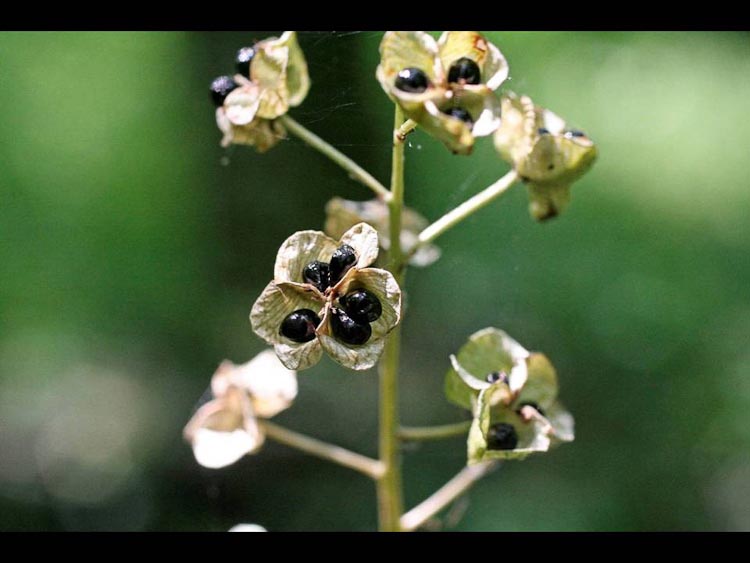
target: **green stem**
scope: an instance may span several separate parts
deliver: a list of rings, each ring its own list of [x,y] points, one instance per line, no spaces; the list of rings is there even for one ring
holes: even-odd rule
[[[458,436],[465,436],[468,432],[471,425],[471,420],[457,423],[434,426],[420,427],[408,427],[402,426],[399,430],[398,435],[401,440],[406,441],[415,441],[436,440]]]
[[[411,250],[407,259],[415,254],[418,249],[428,244],[457,224],[496,199],[505,193],[519,178],[516,170],[511,170],[501,178],[491,185],[461,204],[427,227],[419,234],[417,242]]]
[[[401,243],[401,230],[402,226],[401,217],[404,200],[404,142],[394,135],[392,158],[391,188],[389,206],[389,234],[391,242],[389,253],[390,268],[395,269],[401,262],[403,258]],[[404,119],[403,111],[396,105],[395,120],[395,131],[398,131]]]
[[[380,411],[379,432],[379,448],[380,460],[384,467],[384,474],[378,482],[378,496],[379,530],[384,531],[400,531],[400,519],[403,509],[400,450],[397,433],[399,425],[398,414],[398,375],[401,333],[399,324],[388,337],[380,367],[380,387],[379,407]],[[400,108],[396,106],[394,122],[394,140],[392,158],[391,196],[389,203],[389,229],[391,244],[389,252],[390,268],[399,286],[403,287],[405,270],[398,267],[403,259],[401,244],[401,214],[404,197],[404,143],[396,133],[404,122],[404,117]]]
[[[376,193],[379,198],[385,201],[390,200],[390,194],[387,188],[370,174],[352,160],[315,134],[310,131],[288,115],[284,115],[278,119],[290,132],[299,138],[311,147],[317,150],[349,173],[351,178],[362,183]]]
[[[259,420],[258,424],[264,431],[267,437],[278,442],[306,453],[358,471],[375,480],[379,479],[383,474],[383,467],[381,462],[351,451],[287,429],[265,420]]]
[[[413,531],[417,529],[425,522],[443,509],[454,500],[467,491],[474,484],[499,464],[499,460],[490,460],[466,467],[462,470],[442,487],[421,503],[401,517],[400,525],[403,531]]]

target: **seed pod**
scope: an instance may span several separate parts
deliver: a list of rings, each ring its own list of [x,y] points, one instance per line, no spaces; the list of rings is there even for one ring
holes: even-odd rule
[[[332,254],[329,266],[330,278],[330,284],[334,285],[340,281],[343,276],[357,261],[357,256],[355,250],[350,246],[345,244],[340,247]]]
[[[280,328],[280,334],[295,342],[302,343],[312,341],[315,337],[315,329],[320,323],[320,319],[315,312],[309,309],[299,309],[286,316],[282,322]]]
[[[362,323],[374,322],[382,315],[382,305],[376,296],[372,293],[364,289],[358,289],[338,299],[347,315],[357,322]]]
[[[426,74],[421,70],[417,68],[405,68],[399,72],[396,78],[395,83],[396,88],[409,93],[422,93],[429,87],[429,80]]]
[[[220,76],[213,80],[210,87],[210,92],[212,100],[216,107],[222,106],[228,94],[238,87],[238,85],[230,76]]]
[[[307,283],[314,285],[319,291],[324,292],[330,285],[330,271],[328,262],[316,261],[311,262],[303,269],[303,280]]]
[[[515,449],[518,443],[518,436],[516,430],[511,424],[502,422],[504,423],[498,423],[490,427],[487,434],[487,448],[491,450],[511,450]]]
[[[481,79],[481,72],[476,62],[468,57],[464,57],[455,61],[451,66],[448,73],[448,82],[453,83],[463,82],[461,83],[476,85],[480,83]]]
[[[372,333],[371,326],[367,323],[358,323],[350,317],[342,309],[332,309],[331,324],[333,335],[339,340],[347,344],[354,345],[362,345],[368,341]]]

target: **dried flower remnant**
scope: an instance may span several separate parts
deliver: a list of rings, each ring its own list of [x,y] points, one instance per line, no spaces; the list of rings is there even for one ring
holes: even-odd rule
[[[217,125],[224,134],[221,144],[226,147],[232,144],[243,144],[253,146],[260,152],[265,152],[286,136],[286,131],[276,119],[286,113],[290,108],[300,105],[309,91],[310,83],[305,58],[297,40],[296,32],[286,31],[278,38],[269,38],[239,50],[235,60],[236,73],[233,77],[225,76],[217,78],[211,85],[212,99],[217,107],[216,114]]]
[[[325,205],[326,219],[324,230],[329,236],[337,238],[354,225],[361,222],[367,223],[377,230],[380,246],[383,250],[388,251],[390,247],[389,224],[389,214],[387,204],[378,198],[364,201],[351,201],[338,197],[334,197]],[[429,221],[424,217],[412,209],[405,207],[402,211],[402,229],[400,239],[403,252],[408,255],[417,242],[419,233],[429,226]],[[410,259],[408,264],[418,267],[426,267],[440,258],[440,249],[431,243],[420,247]]]
[[[491,387],[480,392],[472,424],[467,441],[467,453],[468,463],[472,464],[491,459],[523,459],[533,453],[547,452],[551,443],[551,425],[541,418],[525,419],[516,412],[504,406],[501,399],[502,391],[499,387]]]
[[[259,450],[265,439],[262,429],[257,422],[257,418],[270,418],[289,407],[297,394],[296,372],[285,368],[279,361],[273,351],[267,349],[245,364],[236,365],[229,361],[222,362],[211,379],[211,400],[199,407],[184,429],[184,437],[192,446],[195,457],[199,464],[209,468],[220,468],[234,463],[242,457]]]
[[[581,131],[569,128],[564,120],[549,110],[536,105],[528,96],[518,96],[513,93],[508,93],[502,96],[503,125],[495,132],[494,139],[496,148],[503,159],[512,165],[526,184],[530,199],[529,213],[539,222],[558,216],[569,203],[571,185],[591,168],[597,156],[597,150],[592,140]]]
[[[544,354],[531,353],[501,330],[494,328],[486,328],[473,334],[455,357],[451,356],[452,367],[446,375],[446,395],[449,400],[472,411],[474,419],[468,440],[468,463],[474,463],[487,459],[521,459],[532,453],[547,451],[552,444],[574,440],[573,419],[557,399],[558,385],[556,372]]]
[[[459,154],[468,154],[472,151],[475,138],[492,134],[500,124],[500,104],[494,93],[508,76],[508,64],[498,48],[476,31],[445,31],[438,40],[422,31],[387,31],[380,45],[381,60],[376,75],[387,95],[402,108],[406,115],[431,135],[442,141],[452,152]]]
[[[263,291],[253,306],[250,317],[254,332],[273,346],[281,362],[290,369],[304,369],[318,363],[324,349],[334,360],[347,367],[357,370],[369,369],[376,363],[383,350],[386,336],[400,320],[401,290],[390,272],[369,266],[376,260],[378,253],[378,236],[374,228],[363,222],[348,229],[337,242],[320,231],[300,231],[288,238],[279,249],[274,270],[274,279]]]

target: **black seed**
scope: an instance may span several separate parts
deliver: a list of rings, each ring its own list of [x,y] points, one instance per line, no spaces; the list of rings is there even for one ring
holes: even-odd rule
[[[551,132],[546,128],[545,128],[541,127],[543,128],[538,128],[538,134],[541,135],[549,134]]]
[[[520,404],[518,411],[520,412],[521,409],[525,406],[529,406],[535,409],[540,415],[544,416],[545,414],[543,410],[539,407],[537,403],[533,402],[525,402]]]
[[[250,74],[250,65],[255,53],[254,47],[242,47],[237,53],[235,60],[235,67],[238,73],[249,78]]]
[[[493,450],[511,450],[515,449],[518,443],[518,436],[516,430],[511,424],[505,423],[497,423],[489,428],[487,436],[487,448]]]
[[[306,266],[303,271],[303,278],[305,282],[314,285],[319,291],[323,292],[330,286],[330,279],[329,264],[321,261],[313,261]]]
[[[329,266],[330,276],[330,284],[335,285],[343,276],[356,262],[357,258],[355,250],[350,245],[341,245],[332,255]]]
[[[211,98],[217,108],[223,105],[224,101],[229,93],[238,87],[238,85],[230,76],[221,76],[213,80],[210,87]]]
[[[283,319],[280,329],[280,334],[295,342],[302,343],[312,341],[315,337],[315,329],[320,323],[320,319],[314,311],[307,309],[301,309],[295,311]]]
[[[459,119],[465,122],[471,126],[473,124],[473,120],[469,112],[462,108],[454,107],[442,112],[451,117]]]
[[[503,371],[495,371],[490,373],[486,377],[486,381],[491,384],[500,381],[507,384],[508,378],[507,374]]]
[[[480,70],[476,62],[469,58],[465,57],[457,60],[451,65],[448,74],[448,82],[453,83],[457,83],[460,81],[467,84],[479,84],[481,80]]]
[[[339,340],[347,344],[354,345],[360,345],[366,343],[369,339],[372,333],[371,326],[367,323],[358,323],[346,314],[343,310],[337,309],[332,309],[331,325],[334,336]]]
[[[372,293],[364,289],[359,289],[348,294],[340,298],[340,302],[346,313],[355,321],[361,323],[374,322],[382,315],[382,305],[376,296]]]
[[[584,137],[586,136],[584,132],[577,130],[572,130],[570,131],[566,131],[564,135],[566,137],[571,138],[571,137],[575,138]]]
[[[409,93],[422,93],[429,87],[429,81],[426,74],[422,70],[415,68],[405,68],[399,72],[396,78],[395,83],[396,88]]]

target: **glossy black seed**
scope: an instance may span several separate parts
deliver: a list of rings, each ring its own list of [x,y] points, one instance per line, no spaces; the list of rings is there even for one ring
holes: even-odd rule
[[[366,343],[369,339],[372,333],[372,327],[367,323],[360,323],[354,320],[341,309],[332,309],[331,325],[334,336],[339,340],[347,344],[354,345],[360,345]]]
[[[399,72],[396,78],[395,83],[396,88],[409,93],[422,93],[429,87],[429,80],[427,76],[422,70],[415,68],[405,68]]]
[[[255,53],[254,47],[242,47],[237,53],[235,60],[235,66],[237,73],[249,78],[250,74],[250,65]]]
[[[584,132],[577,130],[572,130],[570,131],[566,131],[564,135],[565,137],[572,138],[570,137],[577,138],[584,137],[586,136]]]
[[[341,297],[340,302],[346,313],[355,321],[361,323],[374,322],[382,315],[382,305],[376,296],[372,293],[364,289],[359,289]]]
[[[529,406],[535,409],[540,415],[544,416],[545,414],[543,410],[539,407],[537,403],[533,402],[523,402],[525,403],[521,403],[518,410],[520,411],[524,406]]]
[[[335,285],[343,276],[356,262],[357,258],[355,250],[350,245],[341,245],[332,255],[329,266],[330,276],[330,284]]]
[[[541,135],[549,134],[551,132],[546,128],[545,128],[541,127],[543,128],[538,128],[538,134]]]
[[[306,266],[303,271],[303,280],[307,283],[314,285],[319,291],[324,292],[330,285],[330,271],[328,263],[319,261],[313,261]]]
[[[518,443],[518,436],[516,430],[511,424],[505,423],[497,423],[489,428],[487,436],[487,448],[493,450],[511,450],[515,449]]]
[[[238,85],[230,76],[220,76],[213,80],[210,87],[211,98],[216,107],[219,107],[223,105],[224,101],[229,93],[238,87]]]
[[[451,66],[448,73],[448,82],[453,83],[457,83],[461,81],[467,84],[479,84],[481,80],[481,75],[480,70],[476,62],[469,58],[466,57],[456,60]]]
[[[461,120],[471,125],[473,124],[473,120],[469,112],[462,108],[455,107],[442,111],[447,115]]]
[[[320,323],[320,319],[314,311],[307,309],[299,309],[286,316],[281,324],[280,330],[280,334],[295,342],[302,343],[312,341],[315,337],[315,329]]]
[[[493,371],[486,376],[486,381],[491,384],[500,381],[504,383],[507,383],[508,378],[507,374],[503,371]]]

